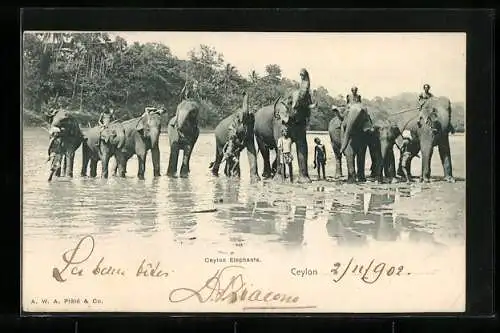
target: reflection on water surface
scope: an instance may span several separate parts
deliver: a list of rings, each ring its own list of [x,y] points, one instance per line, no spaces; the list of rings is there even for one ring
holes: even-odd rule
[[[246,154],[242,154],[242,178],[238,180],[211,177],[207,166],[213,158],[213,134],[201,134],[192,158],[192,173],[189,179],[152,178],[150,156],[147,161],[146,181],[136,180],[137,161],[133,157],[128,164],[127,178],[93,179],[76,177],[72,179],[57,179],[49,184],[46,180],[48,166],[44,164],[47,142],[44,132],[25,128],[24,134],[23,179],[23,230],[25,239],[42,237],[63,238],[90,233],[118,239],[122,233],[134,234],[140,237],[160,236],[161,241],[189,245],[197,242],[209,245],[226,244],[251,248],[279,245],[290,249],[313,245],[320,241],[329,242],[332,247],[368,246],[374,242],[423,242],[439,246],[464,241],[465,182],[450,184],[442,182],[424,186],[419,184],[377,185],[371,184],[355,185],[336,182],[314,182],[308,185],[282,184],[267,181],[251,185],[249,181]],[[162,173],[165,173],[168,155],[168,138],[162,135],[160,144],[162,157]],[[75,175],[79,175],[81,153],[78,149],[75,164]],[[329,163],[327,173],[334,174],[334,163]],[[216,212],[200,213],[196,211],[214,208]]]

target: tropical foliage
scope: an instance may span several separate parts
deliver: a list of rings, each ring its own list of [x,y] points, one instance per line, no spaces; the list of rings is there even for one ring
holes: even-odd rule
[[[203,109],[200,118],[200,125],[204,128],[214,128],[218,122],[240,106],[244,89],[249,92],[249,104],[251,111],[271,103],[287,89],[298,86],[298,82],[283,76],[279,64],[270,64],[266,66],[264,75],[260,75],[255,71],[243,74],[210,45],[201,45],[190,52],[187,60],[177,59],[168,46],[156,43],[138,43],[128,44],[123,38],[117,37],[113,39],[107,33],[25,33],[23,47],[23,98],[24,120],[26,125],[43,124],[42,113],[48,109],[63,108],[73,111],[83,126],[95,124],[100,111],[106,108],[114,108],[118,118],[123,120],[140,115],[145,106],[164,106],[171,117],[180,99],[180,92],[186,81],[196,80]],[[309,126],[311,130],[326,130],[332,115],[331,104],[343,104],[344,96],[331,96],[323,86],[313,90],[313,100],[318,103],[318,109],[312,114]],[[363,100],[375,115],[390,115],[415,106],[416,93],[404,93],[394,97],[377,97],[372,100]],[[458,131],[464,128],[464,104],[453,104],[453,119]],[[414,112],[394,116],[397,117],[413,116]]]

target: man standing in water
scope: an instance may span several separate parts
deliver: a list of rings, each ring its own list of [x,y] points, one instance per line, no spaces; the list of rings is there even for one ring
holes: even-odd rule
[[[293,173],[292,164],[293,158],[291,152],[292,141],[289,136],[288,129],[284,125],[281,131],[283,135],[279,138],[277,143],[278,155],[279,156],[282,170],[282,175],[285,180],[286,178],[286,166],[288,166],[288,170],[290,177],[290,181],[293,182]]]
[[[321,179],[321,170],[323,174],[323,179],[327,180],[326,179],[325,171],[326,157],[326,151],[325,147],[321,142],[321,141],[317,136],[314,140],[315,144],[316,144],[315,148],[314,157],[314,168],[317,168],[318,176],[318,180]]]

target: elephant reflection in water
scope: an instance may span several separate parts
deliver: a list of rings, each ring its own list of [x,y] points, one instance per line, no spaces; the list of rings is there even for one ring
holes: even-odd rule
[[[168,178],[168,186],[167,197],[168,207],[167,220],[176,240],[185,240],[191,238],[185,235],[190,233],[197,227],[197,216],[190,211],[195,207],[194,193],[191,180],[187,178]]]
[[[233,206],[218,210],[217,215],[217,220],[224,220],[229,229],[234,233],[260,235],[262,236],[271,235],[279,236],[277,242],[300,245],[303,239],[303,232],[306,208],[305,206],[293,208],[287,200],[277,199],[276,200],[260,196],[260,193],[248,193],[246,202]],[[217,182],[215,194],[215,198],[228,197],[233,198],[227,194],[230,187],[234,187],[230,182]],[[226,184],[226,188],[221,184]],[[241,238],[237,241],[241,243]],[[289,214],[293,211],[293,215]]]
[[[215,181],[215,186],[213,195],[213,199],[214,203],[233,204],[238,203],[239,197],[240,183],[238,179],[226,178],[228,179],[220,178],[216,178]],[[225,213],[224,209],[222,212]]]
[[[354,205],[347,207],[338,207],[338,204],[334,202],[331,208],[329,220],[326,227],[329,235],[337,239],[339,245],[363,245],[367,244],[368,239],[374,239],[378,241],[394,241],[398,239],[399,233],[394,227],[394,217],[392,212],[384,211],[382,206],[395,204],[396,194],[380,194],[362,193],[356,195],[356,202]],[[339,208],[344,209],[340,212]],[[345,211],[346,208],[350,211]]]

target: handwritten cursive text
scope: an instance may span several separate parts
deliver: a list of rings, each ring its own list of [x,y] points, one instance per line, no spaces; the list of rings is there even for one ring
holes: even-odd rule
[[[241,271],[245,268],[241,266],[227,266],[217,270],[215,274],[206,281],[201,288],[197,289],[185,288],[178,288],[171,291],[169,295],[170,302],[176,303],[185,301],[192,298],[197,299],[199,303],[205,303],[209,301],[218,302],[226,302],[230,304],[247,301],[254,302],[276,302],[288,304],[295,304],[299,301],[299,297],[273,291],[264,291],[257,288],[253,288],[244,281],[244,277]]]

